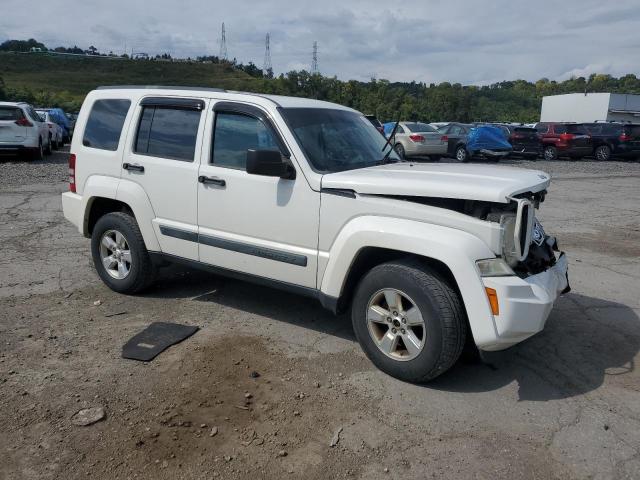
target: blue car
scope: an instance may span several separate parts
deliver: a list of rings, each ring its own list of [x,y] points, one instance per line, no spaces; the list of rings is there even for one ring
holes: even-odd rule
[[[470,129],[466,137],[459,139],[455,144],[449,143],[449,153],[461,162],[465,162],[474,157],[496,160],[509,155],[512,151],[512,146],[509,142],[505,134],[500,128],[490,125],[479,125]]]
[[[50,108],[45,110],[47,110],[51,118],[63,129],[64,135],[63,139],[63,143],[69,143],[71,139],[71,126],[68,118],[64,111],[60,108]]]

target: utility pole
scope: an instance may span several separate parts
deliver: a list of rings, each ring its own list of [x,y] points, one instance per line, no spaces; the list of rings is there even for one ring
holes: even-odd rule
[[[270,35],[271,34],[267,33],[265,39],[265,53],[263,67],[263,74],[265,77],[269,77],[273,74],[271,58],[270,47]]]
[[[226,41],[226,38],[225,25],[223,21],[222,26],[221,39],[220,46],[219,59],[227,61],[228,57]]]
[[[317,41],[314,41],[313,44],[312,62],[311,67],[311,74],[314,75],[319,74],[318,63],[317,52],[318,48],[317,45]]]

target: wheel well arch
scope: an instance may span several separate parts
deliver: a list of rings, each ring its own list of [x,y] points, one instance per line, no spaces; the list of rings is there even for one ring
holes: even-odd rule
[[[94,197],[89,200],[85,222],[86,227],[85,230],[89,236],[93,233],[93,229],[99,218],[108,213],[115,212],[122,212],[127,213],[135,218],[132,208],[127,203],[110,198],[102,197]]]
[[[434,270],[445,278],[452,288],[460,295],[460,291],[455,277],[447,265],[441,261],[433,258],[403,251],[378,247],[364,247],[358,251],[356,256],[352,262],[347,274],[338,300],[336,309],[338,313],[346,311],[355,291],[355,289],[362,277],[373,268],[381,264],[394,260],[411,258],[416,260],[421,264]]]

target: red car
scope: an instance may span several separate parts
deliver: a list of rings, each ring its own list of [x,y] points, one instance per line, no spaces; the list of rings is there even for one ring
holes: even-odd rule
[[[554,160],[560,157],[569,157],[573,159],[579,159],[592,153],[593,149],[593,144],[592,139],[584,124],[569,123],[539,122],[535,126],[542,144],[544,158],[547,160]]]

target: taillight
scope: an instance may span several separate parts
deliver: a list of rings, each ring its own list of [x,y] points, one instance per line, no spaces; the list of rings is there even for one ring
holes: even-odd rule
[[[515,133],[510,136],[511,139],[524,139],[525,137],[525,135],[517,133]]]
[[[630,141],[631,139],[631,137],[625,133],[623,133],[623,134],[619,136],[619,141],[624,142]]]
[[[75,171],[76,165],[76,155],[72,153],[69,157],[68,163],[69,173],[69,189],[71,193],[76,193]]]
[[[447,135],[443,135],[440,140],[444,143],[444,142],[448,142],[448,137]]]
[[[575,137],[575,135],[570,133],[564,133],[560,135],[560,138],[561,140],[566,142],[567,141],[573,140]]]
[[[20,119],[15,121],[15,124],[25,127],[33,127],[33,124],[26,118],[24,117]]]
[[[409,137],[412,141],[417,142],[422,142],[426,139],[421,135],[415,134],[411,134]]]

